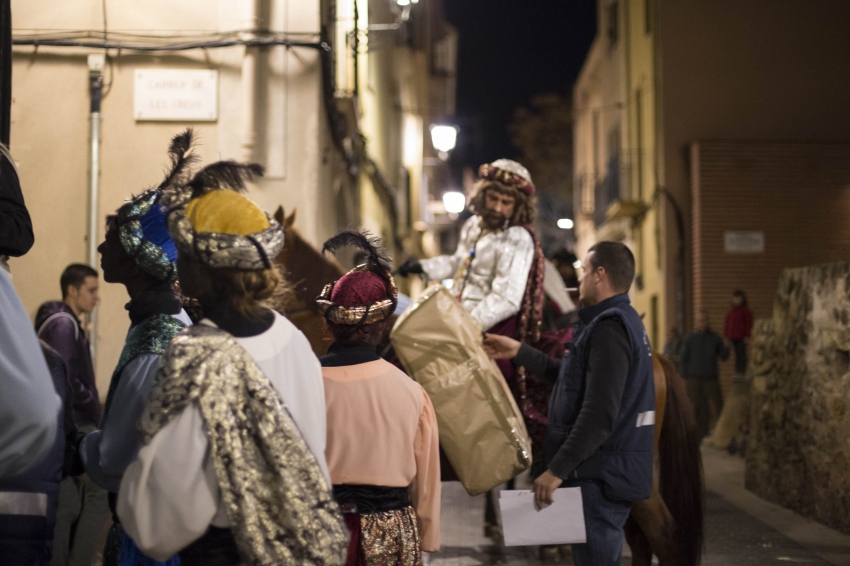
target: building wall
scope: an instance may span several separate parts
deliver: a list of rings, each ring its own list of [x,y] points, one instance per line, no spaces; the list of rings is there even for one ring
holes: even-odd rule
[[[654,19],[647,20],[645,0],[619,0],[616,13],[609,9],[613,2],[599,1],[599,31],[574,89],[574,103],[577,108],[574,130],[574,142],[577,195],[575,208],[578,212],[575,230],[578,256],[583,256],[591,245],[602,239],[624,241],[635,253],[637,278],[631,292],[634,307],[642,315],[654,348],[662,349],[665,332],[665,302],[659,299],[665,295],[660,258],[660,216],[654,194],[656,186],[654,76]],[[619,200],[643,204],[646,213],[603,221],[607,205],[596,197],[597,184],[606,182],[609,161],[616,153],[620,160]],[[617,41],[612,45],[610,34],[610,17],[617,15]]]
[[[684,210],[689,227],[692,208],[690,193],[690,144],[696,140],[715,139],[840,142],[850,140],[850,75],[836,71],[835,62],[850,50],[850,37],[843,22],[850,18],[850,3],[843,0],[825,0],[806,4],[805,9],[795,0],[656,0],[658,15],[658,89],[656,103],[659,113],[659,183],[671,191]],[[662,226],[661,240],[666,243],[662,266],[668,289],[675,289],[674,272],[676,229],[669,207]],[[666,293],[667,317],[671,323],[674,310],[674,293]]]
[[[850,144],[702,141],[692,145],[691,159],[693,174],[693,312],[707,311],[716,329],[720,332],[733,289],[740,288],[747,293],[751,309],[758,318],[769,318],[773,310],[777,282],[784,269],[841,261],[850,257],[850,154]],[[759,231],[765,233],[764,253],[729,253],[724,251],[724,235],[725,231]],[[728,382],[734,372],[731,359],[722,366],[724,381]]]
[[[108,91],[103,104],[99,215],[103,219],[129,197],[161,182],[169,138],[191,124],[202,138],[199,153],[206,163],[222,158],[242,159],[245,154],[244,86],[241,69],[245,48],[236,47],[147,55],[110,51],[114,65],[105,72]],[[28,310],[33,314],[42,301],[60,298],[59,275],[68,263],[86,261],[89,117],[87,55],[99,50],[19,46],[14,49],[11,148],[20,169],[24,195],[33,220],[36,242],[30,254],[11,262],[16,286]],[[323,160],[323,153],[331,151],[322,110],[320,64],[315,50],[275,47],[262,51],[256,93],[258,138],[253,158],[267,167],[267,176],[249,195],[270,212],[282,204],[289,210],[298,209],[298,226],[311,241],[319,241],[336,230],[336,219],[323,208],[333,200],[333,160]],[[219,116],[217,122],[136,122],[133,113],[134,70],[144,68],[218,69],[219,73]],[[107,2],[109,31],[164,32],[179,35],[246,28],[244,4],[237,0],[167,2],[159,0],[143,3]],[[94,0],[70,3],[53,0],[36,3],[15,0],[12,5],[14,34],[74,29],[103,31],[102,3]],[[98,314],[96,370],[100,391],[104,396],[129,323],[123,305],[129,300],[122,285],[102,284],[102,299]],[[315,33],[320,27],[318,1],[270,0],[260,3],[271,30]]]
[[[653,347],[660,351],[663,347],[667,328],[665,303],[662,299],[666,293],[661,262],[660,230],[664,200],[656,198],[657,177],[655,111],[655,14],[652,0],[622,0],[624,39],[627,45],[626,64],[626,90],[625,107],[627,127],[625,132],[623,152],[629,175],[629,191],[625,198],[633,202],[642,203],[647,213],[636,217],[632,231],[633,249],[635,254],[637,282],[633,291],[633,302],[637,311],[644,315],[644,322]]]

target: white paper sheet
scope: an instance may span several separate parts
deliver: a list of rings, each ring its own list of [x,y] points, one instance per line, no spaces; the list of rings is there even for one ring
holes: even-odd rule
[[[503,490],[499,500],[505,546],[517,546],[580,543],[587,542],[580,487],[556,489],[553,496],[554,503],[538,512],[534,506],[534,492],[529,490]]]

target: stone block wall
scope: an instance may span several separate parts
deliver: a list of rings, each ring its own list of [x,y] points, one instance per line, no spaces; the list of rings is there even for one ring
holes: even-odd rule
[[[757,321],[751,344],[752,401],[751,410],[751,431],[746,464],[746,487],[760,496],[846,533],[850,533],[850,380],[850,263],[837,263],[787,270],[781,275],[772,318]]]

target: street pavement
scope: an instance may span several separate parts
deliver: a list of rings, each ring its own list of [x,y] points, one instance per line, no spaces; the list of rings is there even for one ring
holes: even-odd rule
[[[772,564],[800,564],[811,565],[850,564],[850,538],[815,524],[786,510],[782,510],[748,493],[725,492],[743,484],[743,466],[741,460],[706,448],[704,454],[707,482],[704,566],[756,566]],[[441,535],[442,550],[430,556],[429,566],[472,566],[498,564],[512,566],[540,563],[537,547],[518,547],[508,548],[495,544],[483,535],[484,496],[469,497],[458,482],[445,482],[443,486]],[[568,553],[552,564],[574,564]],[[624,544],[623,566],[631,564],[628,547]],[[798,535],[802,524],[806,536]],[[729,475],[741,476],[739,483]],[[758,501],[748,504],[748,496]]]

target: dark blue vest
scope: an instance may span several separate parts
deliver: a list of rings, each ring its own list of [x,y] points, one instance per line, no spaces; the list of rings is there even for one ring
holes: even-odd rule
[[[631,346],[629,370],[618,415],[615,420],[612,433],[597,450],[571,473],[570,479],[589,479],[604,482],[606,494],[613,499],[628,501],[644,500],[650,497],[652,488],[655,402],[655,392],[651,348],[642,321],[625,294],[621,294],[579,311],[580,323],[575,332],[569,353],[562,360],[559,377],[550,400],[549,421],[543,459],[547,465],[567,438],[579,414],[584,398],[589,339],[596,325],[602,320],[618,320],[627,332]]]

